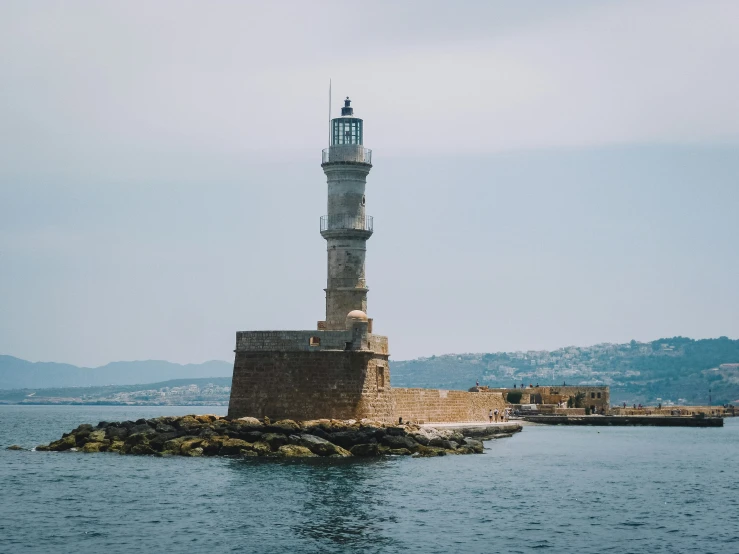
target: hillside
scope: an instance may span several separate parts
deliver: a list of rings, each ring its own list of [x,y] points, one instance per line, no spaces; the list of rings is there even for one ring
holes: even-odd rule
[[[178,379],[155,383],[131,385],[112,385],[106,386],[0,390],[0,404],[87,404],[110,405],[227,405],[230,396],[231,378],[227,377],[198,379]]]
[[[0,389],[9,389],[100,386],[109,385],[132,385],[140,383],[149,383],[176,379],[222,377],[229,377],[232,373],[233,363],[215,360],[197,364],[188,364],[184,365],[158,360],[115,362],[96,368],[83,368],[72,365],[49,362],[31,362],[10,356],[0,354]]]
[[[681,337],[674,337],[643,343],[632,341],[626,344],[602,344],[589,347],[568,347],[553,351],[536,351],[480,354],[453,354],[391,363],[393,386],[468,389],[478,379],[481,385],[511,387],[514,383],[537,384],[603,384],[611,386],[611,402],[644,403],[671,402],[687,404],[708,404],[710,387],[712,403],[733,403],[739,399],[739,366],[730,365],[739,363],[739,341],[725,338],[697,340]]]

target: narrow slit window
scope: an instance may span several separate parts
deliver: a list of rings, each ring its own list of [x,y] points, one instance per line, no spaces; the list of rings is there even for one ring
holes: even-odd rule
[[[384,388],[385,384],[385,370],[384,366],[378,366],[377,369],[377,385],[378,389],[380,389]]]

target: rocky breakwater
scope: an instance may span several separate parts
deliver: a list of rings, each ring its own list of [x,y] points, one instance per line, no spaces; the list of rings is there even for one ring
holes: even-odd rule
[[[483,444],[479,437],[466,436],[457,430],[422,427],[413,424],[390,425],[368,420],[354,421],[324,420],[302,421],[282,420],[273,423],[252,418],[230,419],[212,415],[190,415],[178,417],[163,417],[111,423],[102,421],[96,425],[84,424],[49,444],[36,447],[37,451],[70,451],[90,453],[105,452],[138,455],[174,456],[289,457],[370,457],[388,455],[402,455],[420,457],[482,453]],[[495,432],[483,438],[495,438]]]

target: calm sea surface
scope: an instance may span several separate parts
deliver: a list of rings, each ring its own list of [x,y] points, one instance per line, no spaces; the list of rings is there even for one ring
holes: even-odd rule
[[[81,423],[192,413],[224,413],[225,408],[161,407],[144,408],[0,406],[0,552],[128,553],[133,552],[293,552],[504,552],[654,552],[739,553],[739,419],[727,421],[723,429],[528,427],[514,438],[488,442],[485,454],[427,459],[282,461],[199,458],[154,458],[115,455],[5,451],[10,443],[30,447],[53,440]]]

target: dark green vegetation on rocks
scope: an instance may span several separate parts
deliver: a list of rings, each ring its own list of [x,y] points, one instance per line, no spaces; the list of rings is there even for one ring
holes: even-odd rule
[[[368,420],[355,421],[319,420],[299,422],[284,420],[273,423],[252,418],[230,419],[213,415],[187,415],[111,423],[102,421],[96,426],[84,424],[47,445],[37,446],[38,451],[114,452],[121,454],[169,456],[294,457],[367,457],[387,455],[411,455],[419,457],[482,453],[483,445],[480,439],[508,436],[511,430],[521,430],[517,426],[483,428],[484,431],[470,429],[467,437],[457,430],[426,428],[411,424],[394,426]]]

